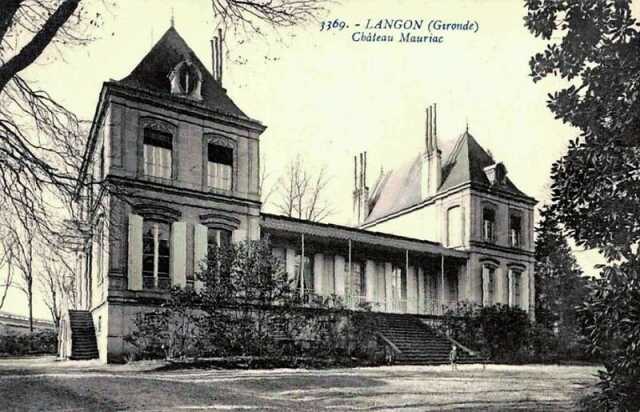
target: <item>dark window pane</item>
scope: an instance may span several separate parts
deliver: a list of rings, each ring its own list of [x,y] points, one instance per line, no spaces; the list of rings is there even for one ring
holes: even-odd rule
[[[233,166],[233,149],[228,147],[212,144],[208,144],[208,160],[211,162],[223,164]]]
[[[155,130],[148,128],[144,128],[144,144],[160,147],[168,149],[172,149],[172,135],[168,133]]]
[[[155,287],[154,283],[154,279],[153,275],[149,276],[143,276],[143,288],[146,289],[152,289]]]
[[[222,229],[221,231],[220,229],[220,246],[229,246],[231,243],[231,231]]]
[[[161,289],[169,289],[170,287],[170,279],[168,278],[159,278],[158,281],[158,288]]]
[[[152,273],[150,274],[152,275],[153,274],[154,266],[154,259],[153,255],[149,255],[151,256],[144,256],[143,259],[143,271]]]
[[[160,240],[158,246],[158,252],[160,256],[169,256],[170,252],[170,245],[168,240]]]
[[[162,256],[158,258],[158,272],[167,273],[169,273],[169,261],[170,261],[169,257],[162,257]]]

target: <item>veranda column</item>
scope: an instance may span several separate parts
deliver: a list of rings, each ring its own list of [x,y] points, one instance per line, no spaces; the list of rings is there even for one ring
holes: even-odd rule
[[[171,226],[171,271],[172,285],[182,287],[186,286],[186,259],[187,255],[186,246],[186,222],[174,222]]]
[[[366,298],[367,302],[373,303],[376,301],[377,279],[376,266],[375,262],[371,260],[367,260],[366,263],[365,273],[366,285]]]
[[[407,313],[410,313],[414,314],[418,313],[418,289],[416,272],[416,268],[413,266],[408,266],[407,273]]]
[[[128,278],[127,278],[129,290],[142,290],[143,281],[142,276],[142,265],[143,223],[143,219],[140,215],[130,214],[128,218]]]
[[[324,266],[325,264],[324,259],[324,255],[320,253],[316,253],[314,256],[314,283],[313,287],[316,294],[321,295],[325,293],[323,289],[323,280],[326,275],[324,272]]]
[[[376,297],[377,295],[376,303],[377,301],[377,309],[382,311],[386,311],[386,295],[385,272],[385,265],[382,261],[376,264],[377,277],[376,286],[377,292]]]
[[[335,255],[335,294],[344,298],[345,294],[345,259],[343,256]]]
[[[292,287],[296,287],[293,283],[296,277],[295,268],[295,259],[296,257],[295,250],[287,247],[286,252],[285,266],[289,281]]]
[[[419,314],[425,314],[425,288],[424,275],[424,271],[422,267],[418,267],[418,275],[417,279],[418,287],[418,293],[417,310]]]
[[[391,262],[385,262],[385,284],[386,294],[385,292],[386,298],[386,312],[393,312],[393,308],[394,300],[392,282],[393,271],[393,267]]]

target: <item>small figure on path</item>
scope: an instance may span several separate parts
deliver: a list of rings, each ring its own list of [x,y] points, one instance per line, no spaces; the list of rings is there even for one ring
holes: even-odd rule
[[[454,344],[452,344],[452,346],[451,350],[449,354],[450,364],[451,362],[452,371],[456,371],[457,369],[457,346]]]

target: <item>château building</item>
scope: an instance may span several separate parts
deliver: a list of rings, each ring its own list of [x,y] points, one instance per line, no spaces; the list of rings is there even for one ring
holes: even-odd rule
[[[427,110],[425,150],[398,169],[382,173],[370,188],[366,180],[366,153],[356,158],[352,226],[318,223],[260,212],[259,167],[260,138],[267,127],[242,111],[223,89],[219,43],[214,43],[214,68],[210,72],[172,26],[126,78],[105,82],[99,96],[82,169],[83,180],[103,180],[112,190],[86,189],[79,197],[91,232],[78,258],[79,305],[69,313],[70,333],[79,338],[84,330],[94,330],[100,359],[106,362],[120,359],[126,351],[125,336],[130,333],[136,314],[156,308],[171,285],[190,286],[209,245],[270,237],[274,249],[300,293],[342,296],[348,305],[370,302],[374,311],[439,316],[445,308],[463,301],[485,305],[501,303],[520,307],[533,315],[533,209],[536,201],[519,190],[509,178],[505,166],[496,160],[465,130],[448,154],[440,150],[435,104]],[[73,336],[65,335],[68,357]]]

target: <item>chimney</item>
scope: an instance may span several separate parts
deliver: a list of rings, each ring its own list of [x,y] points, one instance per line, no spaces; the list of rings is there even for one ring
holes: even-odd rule
[[[438,146],[437,117],[437,105],[434,103],[426,109],[426,129],[425,133],[426,139],[425,152],[423,157],[422,178],[422,198],[425,199],[435,195],[441,183],[441,152]]]
[[[222,86],[223,55],[223,43],[222,30],[218,28],[218,35],[214,37],[211,41],[212,57],[212,72],[214,80],[221,86]]]
[[[368,206],[369,189],[367,186],[366,178],[367,168],[367,152],[361,152],[358,156],[354,156],[354,180],[353,203],[353,213],[352,222],[353,226],[358,226],[365,220],[369,213]]]

